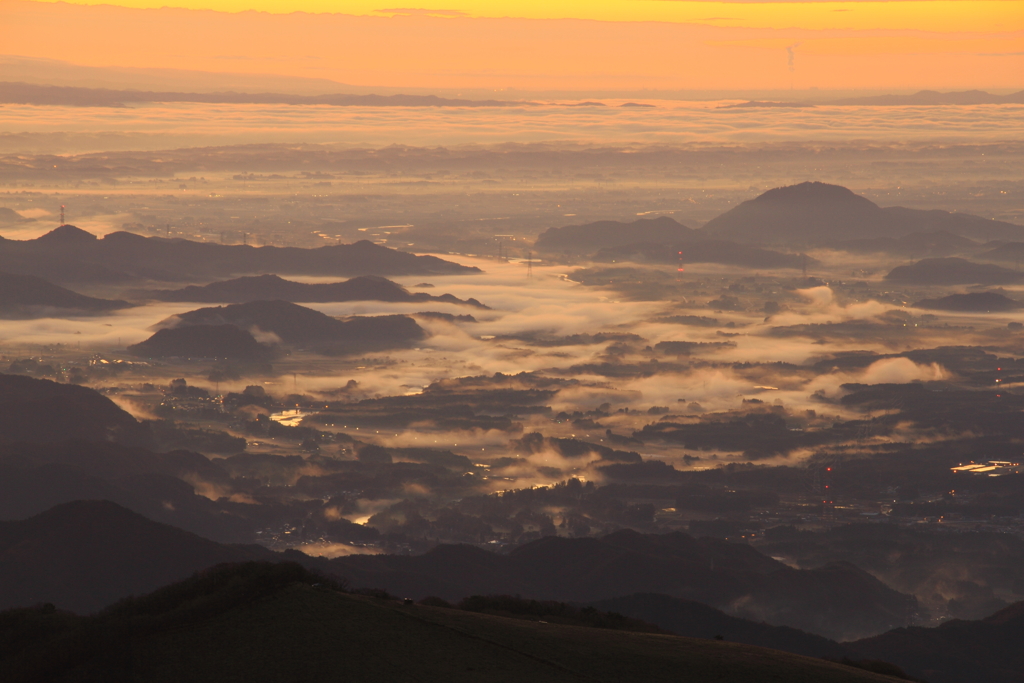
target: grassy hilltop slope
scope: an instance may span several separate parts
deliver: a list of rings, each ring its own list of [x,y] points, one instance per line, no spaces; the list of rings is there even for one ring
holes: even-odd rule
[[[136,600],[124,601],[96,617],[76,618],[47,608],[0,613],[0,651],[10,683],[33,680],[64,681],[107,680],[278,683],[292,681],[531,681],[535,683],[582,681],[721,681],[774,681],[828,683],[883,682],[892,678],[825,661],[732,643],[519,620],[344,593],[296,565],[251,564],[220,567]]]

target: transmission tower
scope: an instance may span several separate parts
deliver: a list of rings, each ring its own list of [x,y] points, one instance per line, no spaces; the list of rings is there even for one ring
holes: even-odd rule
[[[834,508],[834,493],[832,489],[832,466],[827,466],[821,474],[821,488],[820,490],[822,502],[822,519],[827,524],[831,524],[835,521]]]
[[[65,221],[65,205],[61,205],[60,210],[60,226],[62,227],[66,224]]]
[[[533,278],[532,259],[532,251],[528,253],[527,264],[527,278]]]

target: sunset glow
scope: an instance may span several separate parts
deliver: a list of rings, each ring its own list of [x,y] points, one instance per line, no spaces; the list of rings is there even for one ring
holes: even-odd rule
[[[574,0],[438,0],[432,2],[391,3],[410,7],[388,7],[388,3],[375,0],[304,0],[298,3],[287,0],[175,0],[169,3],[162,0],[124,0],[113,3],[87,0],[70,3],[86,5],[111,5],[136,8],[155,8],[168,7],[235,12],[253,11],[286,14],[298,12],[390,17],[419,15],[450,18],[584,19],[613,22],[659,22],[708,24],[720,26],[761,28],[848,29],[908,29],[945,32],[1005,32],[1024,30],[1024,4],[1018,0],[914,0],[843,2],[707,2],[683,0],[600,0],[593,2]]]
[[[829,3],[615,1],[596,3],[570,2],[421,2],[416,9],[387,8],[364,0],[347,3],[184,0],[178,8],[158,7],[164,0],[104,4],[52,3],[4,0],[0,4],[0,40],[5,54],[59,60],[90,66],[125,66],[318,78],[362,86],[555,90],[817,88],[1019,88],[1024,70],[1024,2],[1014,0]]]

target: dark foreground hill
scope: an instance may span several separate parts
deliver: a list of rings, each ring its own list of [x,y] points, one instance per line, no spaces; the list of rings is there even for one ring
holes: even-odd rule
[[[126,301],[110,300],[91,297],[74,292],[32,275],[23,275],[0,272],[0,317],[13,318],[25,318],[52,315],[55,308],[62,314],[89,314],[105,312],[130,307]]]
[[[844,187],[817,182],[805,182],[796,185],[772,189],[751,200],[745,201],[707,223],[703,229],[709,236],[759,242],[827,245],[839,241],[891,237],[940,231],[975,239],[1012,239],[1024,236],[1024,226],[969,215],[938,210],[918,210],[901,207],[881,207]]]
[[[148,444],[149,433],[145,426],[106,397],[89,388],[19,375],[0,374],[0,441],[55,442],[73,439],[92,441],[109,441],[127,444]]]
[[[450,294],[437,296],[420,292],[412,293],[400,285],[385,278],[376,276],[360,276],[341,282],[313,284],[290,281],[273,274],[265,274],[216,282],[203,286],[192,285],[178,290],[161,290],[149,292],[149,296],[164,301],[181,301],[211,303],[244,303],[261,300],[279,300],[293,302],[321,303],[370,300],[376,301],[421,303],[426,302],[439,302],[470,305],[479,308],[488,308],[475,299],[461,300]]]
[[[231,245],[142,236],[126,232],[111,233],[101,239],[74,226],[64,225],[36,239],[23,241],[0,239],[0,270],[12,273],[36,275],[55,282],[131,283],[142,279],[173,282],[208,281],[229,276],[273,272],[286,274],[327,276],[460,274],[480,272],[477,268],[464,266],[430,256],[420,256],[377,245],[367,241],[309,249],[287,247]]]
[[[989,264],[978,264],[959,257],[924,259],[912,264],[896,267],[885,276],[885,280],[903,284],[926,285],[952,285],[971,284],[996,285],[1020,282],[1024,277],[1021,273],[1005,268]]]
[[[956,294],[934,299],[925,299],[913,304],[917,308],[961,312],[1003,312],[1017,310],[1024,308],[1024,304],[997,292],[979,292],[975,293]]]
[[[285,301],[254,301],[248,303],[198,309],[174,317],[163,324],[178,329],[184,326],[215,326],[232,325],[242,330],[256,330],[274,335],[284,344],[330,353],[355,353],[406,347],[426,337],[426,333],[411,317],[398,315],[363,317],[356,316],[345,319],[337,319],[315,310]],[[171,355],[189,355],[179,353]]]
[[[539,236],[534,246],[540,251],[577,254],[591,254],[601,249],[639,243],[673,243],[688,240],[700,232],[681,224],[666,215],[652,219],[641,219],[628,223],[616,221],[600,221],[588,224],[566,226],[548,229]]]
[[[911,627],[899,629],[870,638],[847,644],[851,650],[871,658],[886,657],[912,675],[926,679],[931,683],[960,683],[983,681],[987,683],[1017,683],[1024,677],[1024,650],[1019,644],[1024,641],[1024,603],[1016,603],[985,619],[974,621],[952,620],[934,628]]]
[[[7,682],[107,680],[221,682],[227,680],[262,682],[348,680],[366,683],[402,681],[525,681],[545,682],[598,681],[788,681],[794,683],[851,683],[894,679],[838,664],[739,644],[513,619],[345,593],[342,587],[291,564],[247,564],[215,568],[140,598],[123,602],[94,617],[75,617],[46,608],[0,613],[0,652]]]
[[[352,556],[331,560],[331,572],[350,578],[357,585],[379,586],[397,594],[418,598],[433,595],[455,600],[470,594],[523,594],[537,599],[592,602],[640,592],[654,592],[730,610],[737,616],[796,628],[839,640],[882,632],[902,623],[912,597],[900,594],[849,563],[834,563],[812,570],[796,570],[770,558],[750,547],[710,538],[697,539],[682,533],[645,534],[623,530],[598,539],[548,537],[522,545],[506,555],[498,555],[470,546],[440,546],[420,556]]]
[[[722,632],[721,621],[739,617],[798,627],[810,623],[817,632],[875,634],[889,629],[885,605],[897,610],[906,605],[905,598],[854,570],[801,571],[789,569],[745,546],[675,534],[656,537],[623,531],[601,539],[544,539],[519,547],[509,557],[469,546],[440,546],[424,555],[323,559],[293,553],[289,556],[360,587],[379,587],[395,594],[416,598],[438,596],[455,601],[471,595],[523,595],[538,599],[591,603],[645,590],[660,592],[659,612],[640,617],[637,603],[628,613],[672,630],[685,621],[704,623],[685,633]],[[78,611],[89,611],[127,594],[132,586],[156,587],[168,579],[163,567],[202,569],[209,557],[264,559],[287,557],[253,546],[222,546],[143,517],[113,503],[74,503],[58,505],[25,521],[7,523],[1,537],[19,541],[0,548],[1,608],[48,601]],[[204,507],[172,493],[147,503],[142,492],[124,501],[150,518],[224,534],[226,530],[202,522]],[[774,637],[775,646],[824,655],[832,651],[817,637],[770,627],[741,628],[735,622],[730,633],[739,641],[766,644]],[[184,453],[161,459],[120,456],[87,462],[91,469],[119,467],[139,480],[204,464],[183,462]],[[96,496],[120,496],[115,475],[93,477]],[[707,607],[704,614],[667,595],[727,607],[733,618]],[[206,500],[208,511],[221,516],[256,512]],[[65,486],[67,478],[50,466],[54,485]],[[171,504],[171,511],[160,507],[161,499]]]

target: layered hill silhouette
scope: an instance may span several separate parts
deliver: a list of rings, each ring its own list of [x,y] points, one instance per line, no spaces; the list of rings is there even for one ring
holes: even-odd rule
[[[848,683],[895,680],[845,665],[734,643],[516,619],[348,593],[343,586],[293,564],[248,563],[220,566],[144,596],[120,603],[94,617],[74,617],[47,607],[0,613],[5,681],[135,680],[245,681],[311,681],[343,679],[373,683],[377,681],[585,681],[723,681],[782,680],[794,683]]]
[[[56,312],[62,314],[86,314],[101,313],[128,307],[132,305],[124,301],[95,298],[77,293],[32,275],[23,275],[0,272],[0,317],[22,318],[52,315]]]
[[[998,292],[979,292],[975,293],[956,294],[934,299],[924,299],[913,304],[915,308],[961,312],[1003,312],[1017,310],[1024,308],[1024,304],[1008,297]]]
[[[975,263],[960,257],[922,259],[912,264],[895,267],[885,276],[886,280],[897,283],[920,285],[954,285],[971,284],[996,285],[1020,282],[1024,277],[1021,273],[995,265]]]
[[[844,187],[818,182],[806,182],[795,185],[772,189],[751,200],[745,201],[707,223],[702,230],[714,238],[774,243],[827,245],[838,241],[898,237],[915,233],[944,232],[975,239],[1012,239],[1024,236],[1024,226],[969,215],[938,210],[919,210],[900,207],[883,208]]]
[[[124,446],[112,443],[72,440],[62,442],[0,443],[0,519],[21,519],[36,515],[54,506],[79,500],[110,500],[148,518],[183,529],[217,541],[231,543],[248,541],[267,524],[266,514],[290,516],[287,506],[271,509],[245,503],[233,502],[229,497],[237,488],[230,474],[221,467],[219,458],[212,460],[199,453],[181,449],[159,453],[145,448]],[[216,500],[210,498],[218,491],[223,496]],[[241,491],[250,490],[241,482]]]
[[[177,348],[170,342],[179,342],[184,345],[193,344],[196,334],[208,334],[209,330],[189,331],[185,328],[201,326],[210,327],[234,326],[247,334],[253,330],[273,335],[284,344],[326,353],[356,353],[406,347],[426,337],[426,333],[411,317],[400,315],[363,317],[357,316],[344,319],[333,318],[315,310],[285,301],[255,301],[246,303],[198,309],[178,315],[161,323],[166,327],[147,340],[131,348],[134,353],[143,353],[150,348],[160,348],[164,355],[188,356],[185,347]],[[256,350],[247,339],[243,343]],[[167,330],[173,330],[173,337],[168,336]]]
[[[1024,260],[1024,242],[1016,241],[1011,241],[996,245],[991,249],[980,254],[979,257],[985,260],[999,262],[1015,264],[1015,267],[1019,267],[1022,260]]]
[[[57,442],[73,439],[130,444],[144,444],[149,442],[150,436],[146,427],[108,398],[89,388],[19,375],[0,374],[0,441]]]
[[[17,212],[12,209],[5,207],[0,207],[0,224],[6,224],[30,222],[33,220],[22,216]]]
[[[150,297],[163,301],[176,301],[214,303],[244,303],[262,300],[278,300],[292,302],[320,303],[371,300],[378,301],[419,303],[438,302],[469,305],[479,308],[488,308],[475,299],[461,300],[450,294],[436,296],[421,292],[413,293],[396,283],[380,276],[360,276],[341,282],[312,284],[290,281],[273,274],[266,274],[215,282],[204,286],[192,285],[178,290],[160,290],[147,292]]]
[[[0,609],[48,603],[83,614],[96,611],[117,600],[158,588],[170,581],[186,579],[218,563],[298,561],[320,573],[307,583],[331,584],[320,576],[334,576],[353,586],[375,586],[353,576],[351,557],[343,561],[307,557],[298,552],[275,553],[259,546],[219,544],[168,525],[157,523],[106,500],[67,502],[25,520],[0,522]],[[916,676],[941,683],[970,680],[1015,681],[1023,664],[1017,644],[1024,630],[1024,603],[1019,603],[978,622],[952,621],[935,628],[900,628],[876,636],[842,644],[798,630],[740,618],[699,603],[662,594],[642,593],[590,602],[591,606],[655,624],[677,635],[709,639],[721,637],[728,642],[762,646],[815,657],[862,659],[892,662]],[[621,557],[611,568],[608,559],[588,548],[580,551],[571,572],[587,583],[612,568],[621,573],[637,556]],[[466,546],[443,546],[421,557],[436,576],[451,567],[450,581],[464,580],[465,561],[450,562],[466,552]],[[476,566],[492,576],[476,580],[477,585],[493,581],[495,569],[508,558],[472,548],[477,555]],[[736,576],[739,554],[757,554],[749,548],[719,549],[724,574]],[[664,567],[664,558],[632,568],[632,573],[658,583],[657,572]],[[792,590],[816,591],[815,583],[805,584],[809,574],[797,572]],[[549,565],[556,582],[572,580],[563,562]],[[473,615],[451,610],[453,619],[473,621]],[[523,546],[516,552],[536,553],[537,542]],[[834,600],[818,604],[822,612],[834,611]],[[652,538],[625,531],[635,537],[663,542],[673,535]],[[536,576],[526,576],[522,586],[538,584]],[[851,602],[864,598],[856,590],[845,598]],[[267,567],[263,571],[274,573],[299,570]],[[623,534],[612,534],[608,542],[619,545]],[[254,594],[246,588],[248,608],[253,606]],[[0,623],[11,625],[10,613],[0,616]],[[683,581],[694,579],[692,571],[677,577]],[[200,581],[223,568],[189,580]],[[407,612],[411,606],[394,603],[394,607]],[[387,561],[419,559],[390,556]],[[569,539],[544,539],[550,542],[568,543]],[[534,621],[520,626],[541,626]],[[402,578],[397,571],[390,578]]]
[[[51,603],[78,613],[94,612],[123,597],[145,593],[219,563],[246,561],[274,554],[257,546],[245,547],[220,544],[168,525],[154,522],[109,501],[77,501],[60,505],[26,520],[0,522],[0,606],[7,607]]]
[[[226,245],[156,237],[145,237],[127,232],[110,233],[101,239],[72,225],[64,225],[34,240],[19,240],[0,239],[0,271],[39,276],[54,282],[127,283],[142,280],[152,280],[174,282],[209,281],[235,275],[273,273],[322,276],[462,274],[480,272],[477,268],[464,266],[431,256],[420,256],[380,246],[368,241],[309,249],[271,246]]]
[[[708,538],[697,539],[682,533],[647,535],[622,530],[599,539],[546,537],[517,548],[507,555],[497,555],[469,546],[440,546],[421,556],[367,556],[332,559],[331,572],[348,577],[356,585],[377,585],[394,593],[416,597],[435,595],[452,600],[468,594],[523,594],[539,599],[592,602],[638,592],[654,592],[734,611],[735,616],[789,626],[828,637],[840,638],[881,632],[902,623],[905,607],[915,599],[898,593],[852,565],[838,562],[813,570],[796,570],[765,556],[750,547]]]

